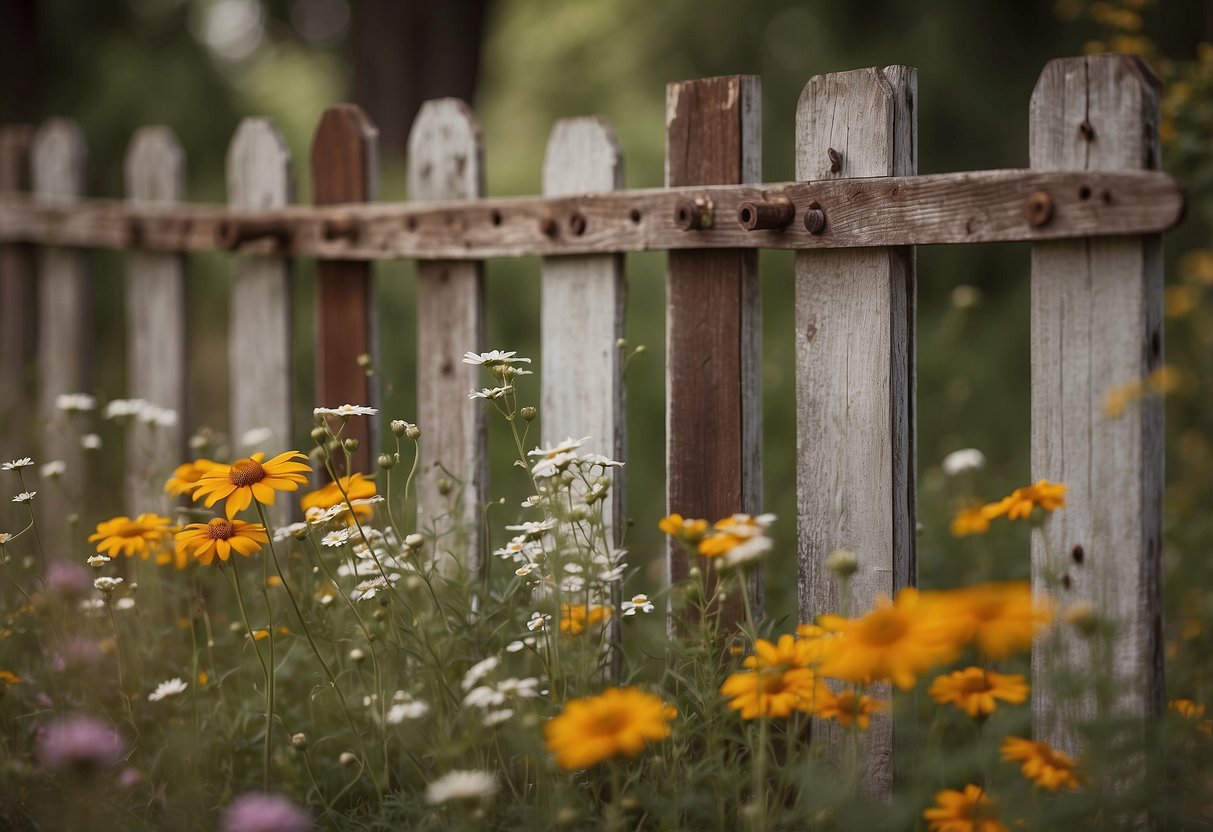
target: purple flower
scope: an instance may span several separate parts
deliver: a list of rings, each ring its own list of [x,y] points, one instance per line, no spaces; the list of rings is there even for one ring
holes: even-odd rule
[[[308,832],[314,828],[310,814],[283,796],[259,793],[247,793],[235,799],[223,814],[222,832]]]
[[[92,717],[80,715],[75,715],[63,718],[47,726],[40,734],[38,754],[43,766],[49,770],[88,775],[97,769],[112,767],[122,759],[126,750],[126,741],[108,724]]]
[[[68,599],[83,597],[92,589],[92,580],[88,571],[83,567],[73,562],[63,561],[55,561],[48,566],[46,576],[47,584],[52,591]]]

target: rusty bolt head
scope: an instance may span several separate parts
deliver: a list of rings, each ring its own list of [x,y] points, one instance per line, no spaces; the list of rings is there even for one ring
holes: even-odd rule
[[[1036,191],[1030,195],[1023,207],[1023,216],[1031,227],[1042,227],[1052,219],[1054,209],[1053,202],[1049,194],[1043,191]]]
[[[545,237],[554,238],[558,231],[558,223],[550,213],[541,218],[539,227],[541,232]]]
[[[821,234],[825,228],[826,220],[824,212],[821,205],[815,201],[810,203],[804,215],[803,223],[806,230],[810,233],[816,235]]]
[[[831,147],[827,149],[827,154],[830,164],[830,172],[837,173],[841,171],[842,161],[840,153]]]

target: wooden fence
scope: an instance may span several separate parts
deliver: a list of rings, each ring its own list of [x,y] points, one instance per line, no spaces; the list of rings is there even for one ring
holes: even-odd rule
[[[311,157],[316,204],[292,205],[291,155],[267,119],[246,119],[228,151],[228,206],[184,204],[183,152],[167,128],[140,128],[127,151],[125,201],[83,198],[84,139],[75,123],[60,119],[0,132],[0,383],[10,426],[28,409],[16,399],[36,332],[37,421],[50,421],[58,394],[88,389],[91,314],[83,247],[127,249],[128,394],[187,414],[184,254],[204,250],[232,251],[231,432],[268,425],[277,450],[290,443],[290,257],[317,257],[316,403],[327,406],[371,401],[366,376],[354,370],[356,355],[374,350],[370,260],[417,258],[418,421],[424,426],[422,495],[433,495],[438,460],[467,484],[461,508],[475,530],[477,506],[487,499],[485,414],[466,402],[479,377],[459,356],[484,345],[483,258],[542,254],[542,422],[545,441],[589,432],[603,452],[626,457],[619,339],[625,322],[623,252],[668,249],[667,332],[668,508],[692,517],[761,511],[760,309],[755,260],[758,248],[795,249],[799,592],[802,618],[840,607],[840,587],[822,563],[838,547],[856,551],[861,568],[849,585],[852,611],[915,581],[915,244],[1031,240],[1032,475],[1069,484],[1068,507],[1033,536],[1032,570],[1038,588],[1065,575],[1063,605],[1085,599],[1119,623],[1113,669],[1122,713],[1145,717],[1161,709],[1160,532],[1163,444],[1162,410],[1152,401],[1112,422],[1101,417],[1102,396],[1112,386],[1148,375],[1162,362],[1160,233],[1180,220],[1183,192],[1158,166],[1158,84],[1149,68],[1136,58],[1104,55],[1051,61],[1031,97],[1031,169],[917,176],[917,73],[900,65],[819,76],[809,81],[796,105],[796,183],[761,183],[760,86],[756,77],[723,77],[672,84],[667,91],[665,188],[621,191],[620,154],[609,123],[597,117],[560,121],[550,136],[540,197],[484,199],[481,134],[473,113],[459,100],[431,101],[421,109],[409,140],[409,203],[375,203],[376,130],[354,105],[330,107],[317,127]],[[1073,750],[1075,714],[1038,673],[1032,699],[1037,735]],[[874,788],[889,789],[892,726],[875,727],[865,765]],[[1036,668],[1059,657],[1084,661],[1085,642],[1059,627],[1036,652]],[[180,423],[141,439],[166,467],[185,456]],[[155,484],[131,480],[127,494],[132,509],[158,492]],[[683,578],[689,563],[672,547],[668,575]],[[623,516],[623,476],[616,473],[613,517]],[[356,465],[369,471],[373,442],[363,442]],[[37,290],[37,323],[23,314]],[[424,498],[422,515],[440,509]]]

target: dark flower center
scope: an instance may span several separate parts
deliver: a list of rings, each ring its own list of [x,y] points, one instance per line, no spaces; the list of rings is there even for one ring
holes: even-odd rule
[[[261,481],[266,475],[264,467],[257,461],[250,458],[238,460],[231,465],[229,476],[230,481],[238,487],[247,487]]]
[[[235,533],[235,526],[229,521],[222,518],[215,518],[209,522],[206,530],[208,537],[214,540],[229,540]]]

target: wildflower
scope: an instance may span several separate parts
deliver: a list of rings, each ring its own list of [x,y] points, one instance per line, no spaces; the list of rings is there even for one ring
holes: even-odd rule
[[[500,706],[507,700],[504,693],[491,686],[481,685],[467,692],[462,703],[466,707],[473,707],[484,709]]]
[[[126,516],[114,517],[97,525],[96,532],[88,537],[88,543],[98,542],[97,551],[114,557],[121,555],[129,557],[137,554],[145,561],[171,534],[170,519],[151,513],[139,514],[134,520]]]
[[[409,720],[422,718],[428,713],[429,707],[426,702],[418,700],[409,700],[393,704],[386,714],[386,720],[389,724],[396,725],[407,719]]]
[[[345,529],[331,531],[324,535],[321,540],[321,545],[326,547],[337,548],[346,544],[349,540],[349,531]]]
[[[538,612],[533,612],[527,623],[528,630],[535,631],[545,629],[552,616],[549,614],[542,614]]]
[[[826,567],[837,576],[844,579],[848,578],[859,569],[858,556],[852,551],[845,549],[836,549],[825,560]]]
[[[658,524],[659,528],[663,533],[687,543],[697,543],[707,530],[708,522],[702,519],[686,519],[678,513],[672,513],[661,520]]]
[[[927,602],[912,587],[900,590],[892,603],[882,595],[878,600],[876,609],[861,618],[849,619],[834,615],[820,616],[819,623],[825,630],[838,633],[836,637],[824,641],[825,649],[820,668],[821,674],[860,684],[886,679],[892,680],[899,688],[908,689],[914,686],[917,676],[934,666],[948,662],[958,653],[965,633],[965,623],[952,616],[942,614],[937,605]]]
[[[507,708],[488,712],[482,718],[481,722],[484,727],[495,727],[507,721],[514,716],[514,712],[512,709]]]
[[[89,716],[77,715],[63,718],[47,726],[41,734],[38,743],[38,756],[43,766],[52,771],[68,772],[84,776],[90,775],[97,770],[112,767],[122,759],[126,749],[126,743],[117,732],[106,723]]]
[[[308,832],[314,828],[313,819],[307,811],[295,804],[285,796],[259,793],[247,793],[235,799],[224,811],[220,828],[222,832]]]
[[[194,501],[206,497],[205,505],[209,508],[221,499],[226,499],[225,509],[227,517],[231,518],[254,501],[266,505],[274,505],[276,490],[293,491],[306,482],[305,474],[311,470],[310,466],[294,460],[307,458],[297,451],[287,451],[263,463],[264,454],[259,452],[250,457],[237,460],[229,466],[224,465],[203,473],[193,493]]]
[[[132,399],[114,399],[107,403],[102,414],[106,420],[121,419],[137,415],[149,404],[144,399],[136,398]]]
[[[951,606],[964,622],[981,653],[991,659],[1000,660],[1015,652],[1029,649],[1036,634],[1050,623],[1052,615],[1051,608],[1047,603],[1033,599],[1030,584],[1026,580],[1009,582],[987,583],[948,592],[931,594],[933,597]]]
[[[468,396],[469,400],[481,399],[490,400],[495,400],[504,396],[514,390],[513,386],[503,386],[505,387],[488,388],[484,388],[478,391],[474,390],[469,391]]]
[[[1054,749],[1044,742],[1036,742],[1022,738],[1009,736],[1004,739],[1001,748],[1001,760],[1022,763],[1021,772],[1038,786],[1055,792],[1060,788],[1079,789],[1080,777],[1076,761],[1063,752]]]
[[[173,495],[188,494],[193,491],[204,473],[224,467],[219,463],[208,459],[201,458],[179,465],[165,484],[164,491]]]
[[[51,562],[47,569],[47,584],[49,588],[58,594],[67,598],[78,598],[86,594],[88,590],[88,571],[77,563],[64,561]]]
[[[1002,674],[979,667],[973,666],[935,678],[927,692],[940,705],[952,704],[974,719],[983,718],[993,713],[997,706],[996,699],[1012,704],[1021,704],[1028,698],[1029,686],[1023,676]]]
[[[988,515],[986,505],[977,504],[961,510],[953,518],[950,525],[951,534],[955,537],[964,537],[979,534],[983,534],[989,530],[991,519]]]
[[[544,733],[548,750],[554,753],[558,764],[566,770],[585,769],[617,754],[635,758],[647,742],[665,739],[672,733],[669,724],[678,713],[659,697],[634,687],[620,689],[613,686],[599,695],[567,701],[561,714],[544,723]]]
[[[984,467],[986,462],[984,455],[980,450],[971,448],[950,452],[942,461],[941,466],[944,473],[948,476],[955,476],[966,471],[978,470]]]
[[[1204,715],[1205,710],[1205,706],[1188,699],[1176,699],[1168,702],[1168,709],[1187,719],[1198,720]]]
[[[30,467],[34,464],[32,458],[28,457],[25,457],[1,464],[0,465],[0,470],[10,470],[19,471],[25,468]]]
[[[147,696],[149,702],[157,702],[169,697],[177,695],[184,692],[188,689],[188,685],[182,679],[178,677],[160,683],[152,693]]]
[[[471,689],[475,684],[495,669],[498,665],[500,661],[496,656],[490,656],[473,665],[465,674],[461,682],[461,686],[464,691]]]
[[[600,624],[610,617],[611,609],[601,606],[572,605],[567,603],[561,605],[560,631],[572,635],[579,635],[588,627]]]
[[[755,538],[762,537],[765,530],[775,518],[773,514],[766,514],[755,517],[745,514],[735,514],[730,517],[716,522],[711,530],[698,543],[699,555],[710,558],[717,557]]]
[[[253,428],[245,431],[241,436],[241,445],[246,448],[262,446],[271,441],[273,437],[273,430],[265,426]]]
[[[789,716],[794,710],[811,711],[828,692],[809,667],[815,658],[810,645],[785,634],[774,643],[761,639],[756,640],[754,655],[747,657],[743,664],[748,670],[730,675],[720,687],[721,694],[731,698],[729,708],[740,711],[742,719],[752,719],[762,716],[781,718]]]
[[[530,363],[532,359],[523,357],[516,357],[516,351],[507,351],[494,350],[484,353],[466,352],[462,360],[465,364],[476,365],[489,365],[490,367],[498,365],[508,365],[516,363]]]
[[[44,479],[52,479],[62,475],[67,469],[66,463],[62,460],[53,460],[42,465],[39,470],[40,476]]]
[[[359,583],[351,595],[352,600],[361,601],[369,600],[373,598],[381,591],[386,589],[390,586],[389,579],[382,576],[379,576]],[[391,580],[397,579],[400,576],[392,575]]]
[[[1066,505],[1064,496],[1067,486],[1061,483],[1052,483],[1046,480],[1040,480],[1036,484],[1015,489],[1012,494],[995,503],[989,504],[985,509],[986,515],[990,520],[1003,515],[1012,520],[1029,518],[1036,506],[1050,513]]]
[[[721,568],[735,568],[747,565],[756,561],[773,548],[773,540],[763,535],[756,535],[729,548],[717,562]]]
[[[36,495],[37,491],[27,491],[17,494],[12,500],[13,503],[30,503]]]
[[[497,777],[494,773],[476,770],[454,770],[426,785],[426,800],[431,806],[454,800],[477,800],[494,795],[500,789]]]
[[[86,412],[94,410],[96,406],[96,400],[93,396],[82,393],[74,393],[72,394],[60,394],[56,396],[56,408],[64,412]]]
[[[372,407],[347,404],[343,404],[335,408],[323,407],[317,407],[313,409],[313,415],[317,418],[325,416],[332,416],[341,418],[344,420],[356,415],[363,416],[372,416],[377,415],[378,410]]]
[[[889,705],[888,701],[858,694],[855,690],[848,689],[835,693],[827,689],[819,694],[819,700],[812,712],[821,719],[836,719],[840,725],[847,728],[856,723],[861,731],[869,728],[871,715],[886,711]]]
[[[187,553],[205,565],[210,566],[217,556],[224,563],[230,558],[232,552],[248,557],[261,550],[262,544],[268,543],[268,537],[264,526],[239,520],[216,517],[205,524],[199,523],[189,524],[176,535],[176,549],[178,553]]]
[[[7,543],[11,541],[16,536],[11,533],[4,532],[0,532],[0,547]]]
[[[528,562],[515,570],[515,574],[520,577],[524,577],[528,575],[537,568],[540,568],[538,564],[532,562]]]
[[[990,799],[980,786],[968,784],[963,791],[945,790],[936,793],[936,806],[923,811],[923,818],[928,821],[928,832],[1008,832],[1008,828],[998,820],[993,810],[996,802]]]
[[[121,577],[108,577],[105,576],[96,578],[93,582],[94,587],[98,590],[107,595],[115,591],[120,584],[125,580]]]
[[[300,539],[305,538],[310,529],[308,524],[304,522],[297,522],[278,527],[274,529],[273,538],[274,542],[283,542],[292,538]]]
[[[637,611],[644,613],[650,613],[654,610],[654,606],[646,594],[636,594],[631,600],[622,602],[621,607],[623,616],[634,616]]]
[[[300,499],[300,505],[305,513],[313,509],[326,510],[336,506],[348,507],[342,490],[352,502],[352,515],[345,515],[348,523],[353,526],[355,517],[360,521],[365,521],[371,518],[373,511],[369,503],[357,502],[377,495],[376,484],[359,472],[351,475],[340,477],[338,482],[330,482],[324,486],[308,493]]]
[[[80,440],[82,448],[86,450],[99,450],[102,446],[102,441],[99,435],[92,433],[82,435]]]
[[[0,690],[4,687],[12,686],[21,682],[21,677],[17,674],[8,670],[0,670],[0,682],[3,686]]]

